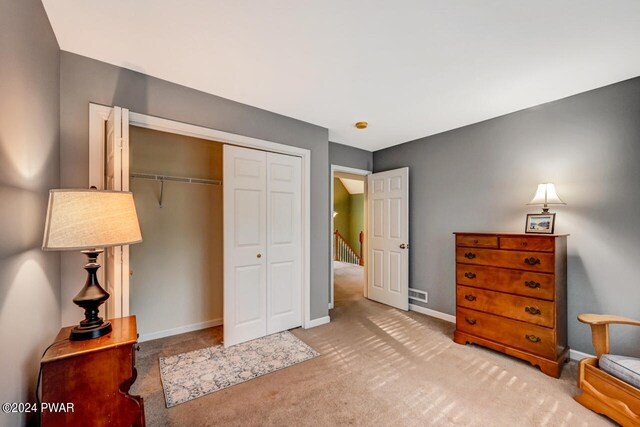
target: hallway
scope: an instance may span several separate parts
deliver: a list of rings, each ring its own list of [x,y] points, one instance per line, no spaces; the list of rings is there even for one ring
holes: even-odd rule
[[[365,280],[364,267],[358,265],[337,261],[333,261],[334,275],[334,308],[345,307],[351,303],[363,298]]]

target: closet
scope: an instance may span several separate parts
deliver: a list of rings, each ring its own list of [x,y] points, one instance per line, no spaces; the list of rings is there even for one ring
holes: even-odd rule
[[[301,158],[257,150],[225,145],[223,161],[224,191],[224,345],[228,346],[302,325],[302,213]]]
[[[224,343],[228,346],[302,325],[302,301],[301,158],[229,145],[216,142],[131,126],[130,131],[130,186],[136,201],[144,242],[130,248],[130,313],[137,315],[141,336],[146,340],[224,324]]]
[[[129,132],[130,159],[129,186],[134,195],[143,237],[143,243],[130,247],[130,311],[137,316],[139,332],[144,341],[222,324],[223,312],[223,245],[222,200],[223,196],[222,143],[131,126]]]

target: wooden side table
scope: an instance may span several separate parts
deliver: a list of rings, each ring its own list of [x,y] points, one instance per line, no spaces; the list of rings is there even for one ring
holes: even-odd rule
[[[137,340],[137,333],[135,316],[109,320],[113,328],[111,333],[96,339],[84,341],[62,341],[68,338],[72,327],[62,328],[54,342],[61,341],[50,348],[41,361],[42,375],[42,403],[50,404],[59,403],[66,404],[65,408],[73,411],[44,410],[41,414],[43,426],[132,426],[141,427],[145,425],[143,398],[128,394],[130,388],[136,379],[135,356]]]

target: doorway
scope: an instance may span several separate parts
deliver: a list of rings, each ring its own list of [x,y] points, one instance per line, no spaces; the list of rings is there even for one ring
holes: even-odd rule
[[[366,200],[367,176],[372,172],[356,169],[335,165],[331,165],[331,198],[332,202],[331,225],[331,280],[329,309],[335,308],[336,300],[340,303],[347,300],[367,296],[366,274],[366,219],[367,207]]]
[[[129,130],[130,173],[128,178],[130,190],[133,194],[144,241],[129,248],[129,284],[130,312],[136,315],[138,329],[144,341],[221,325],[223,316],[223,214],[222,210],[223,184],[222,143],[132,126]]]
[[[356,260],[362,260],[365,268],[357,275],[355,266],[341,273],[352,273],[347,274],[351,295],[360,295],[356,288],[362,283],[362,295],[366,298],[406,311],[409,307],[409,169],[405,167],[391,170],[373,173],[369,171],[331,165],[331,200],[335,202],[335,188],[342,172],[348,178],[359,179],[366,178],[364,185],[364,234],[362,238],[362,255]],[[333,211],[331,217],[332,233],[330,239],[332,246],[331,279],[329,309],[334,308],[336,299],[336,267],[344,267],[344,264],[336,264],[335,260],[342,261],[341,248],[335,230],[335,217],[341,213]],[[347,249],[347,260],[352,259],[355,251]]]

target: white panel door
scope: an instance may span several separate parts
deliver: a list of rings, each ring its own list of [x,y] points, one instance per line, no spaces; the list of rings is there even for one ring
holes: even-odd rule
[[[129,110],[114,106],[105,124],[105,190],[129,191]],[[129,315],[129,245],[109,248],[105,249],[105,288],[111,295],[106,304],[108,318],[124,317]]]
[[[223,159],[223,172],[224,270],[224,343],[226,347],[267,335],[267,202],[266,192],[267,156],[266,152],[225,145]]]
[[[368,282],[367,286],[368,298],[403,310],[408,310],[408,239],[409,235],[408,202],[408,168],[402,168],[368,175],[367,195],[368,199]]]
[[[302,236],[301,223],[302,219],[301,204],[301,158],[281,154],[267,153],[267,317],[267,333],[270,334],[301,326],[302,322]]]

